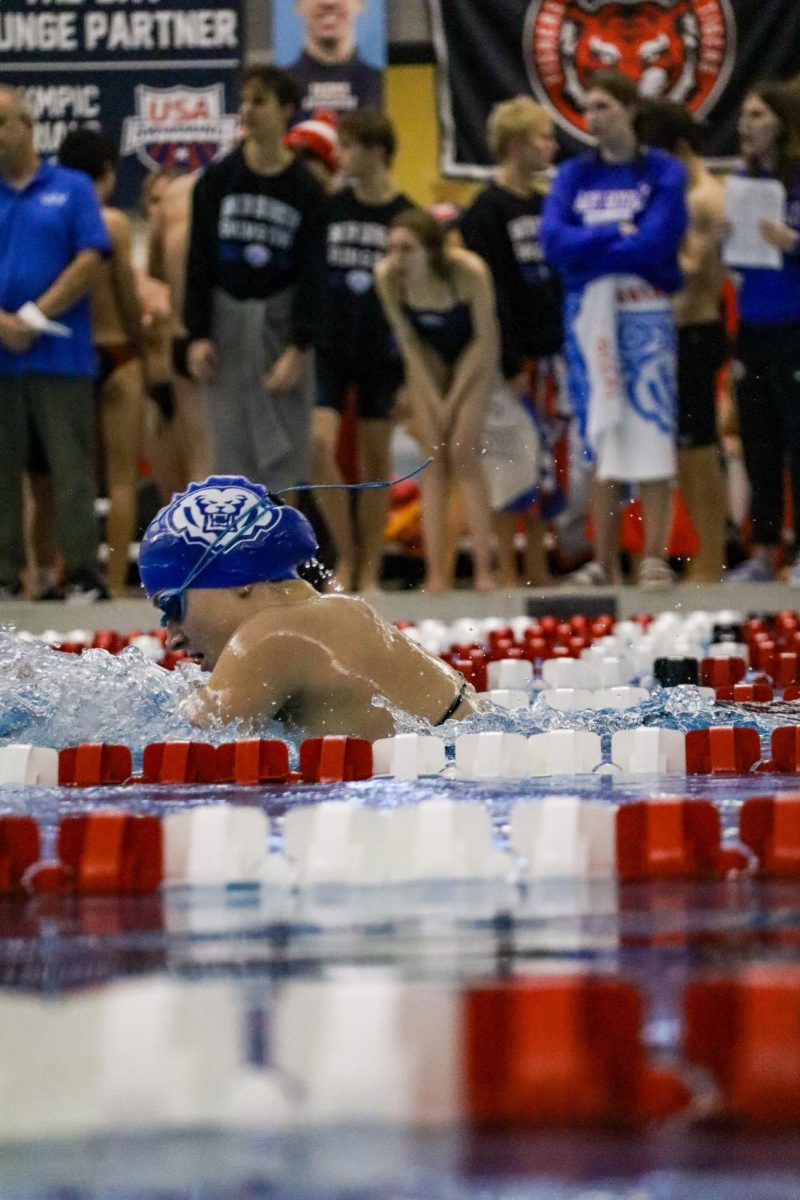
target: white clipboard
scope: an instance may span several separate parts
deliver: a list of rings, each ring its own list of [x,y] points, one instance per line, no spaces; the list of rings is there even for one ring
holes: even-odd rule
[[[786,190],[779,180],[732,176],[725,182],[725,211],[730,233],[723,246],[723,261],[731,267],[748,267],[772,269],[781,269],[784,264],[781,249],[766,242],[759,229],[760,222],[766,219],[778,222],[785,221]]]

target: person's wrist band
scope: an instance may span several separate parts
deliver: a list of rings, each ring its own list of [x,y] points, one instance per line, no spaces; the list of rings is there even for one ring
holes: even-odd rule
[[[48,325],[48,320],[35,303],[31,301],[24,304],[18,311],[16,315],[31,329],[37,332],[44,332]]]

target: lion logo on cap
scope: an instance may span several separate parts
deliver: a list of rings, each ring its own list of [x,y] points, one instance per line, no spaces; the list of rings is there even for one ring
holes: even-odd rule
[[[171,532],[186,542],[205,545],[220,544],[221,552],[225,554],[226,542],[237,547],[257,541],[263,534],[277,525],[281,518],[281,508],[263,500],[256,492],[238,486],[200,488],[184,495],[166,513],[166,523]],[[233,535],[227,540],[225,534]]]

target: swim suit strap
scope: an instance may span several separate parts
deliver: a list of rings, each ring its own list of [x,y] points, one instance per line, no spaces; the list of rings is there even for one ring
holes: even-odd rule
[[[452,717],[466,696],[469,686],[469,682],[464,680],[446,711],[436,723],[436,727],[443,725],[448,720]]]

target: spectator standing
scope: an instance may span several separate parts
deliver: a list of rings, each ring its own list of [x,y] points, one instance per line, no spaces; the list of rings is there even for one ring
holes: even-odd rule
[[[678,331],[678,477],[701,547],[689,566],[688,580],[699,583],[719,582],[723,573],[727,506],[727,494],[717,430],[717,398],[719,374],[729,356],[728,339],[722,317],[722,287],[727,273],[722,261],[722,245],[725,235],[725,207],[723,186],[714,178],[701,160],[702,131],[686,107],[668,100],[644,100],[636,122],[641,142],[679,157],[687,171],[689,226],[679,259],[686,286],[673,297],[673,309]]]
[[[476,199],[459,222],[465,245],[486,260],[493,277],[502,348],[501,362],[503,377],[538,434],[538,461],[530,463],[530,479],[538,472],[538,482],[494,515],[502,585],[517,586],[518,578],[514,542],[518,513],[524,512],[526,537],[525,582],[539,586],[550,582],[544,547],[542,509],[546,499],[542,486],[553,485],[552,437],[555,412],[546,410],[555,403],[559,373],[556,358],[563,346],[560,285],[546,261],[539,236],[545,190],[543,176],[553,162],[556,146],[552,123],[544,109],[528,97],[521,96],[494,106],[488,121],[488,142],[499,167],[498,177]]]
[[[385,312],[402,350],[415,437],[433,461],[420,478],[427,590],[440,592],[452,586],[453,570],[447,532],[448,489],[452,481],[458,488],[471,535],[475,588],[489,591],[496,585],[492,569],[491,524],[487,483],[480,461],[489,396],[499,369],[499,342],[491,277],[485,262],[467,250],[445,247],[445,230],[432,214],[411,209],[394,219],[389,234],[389,252],[375,270],[376,285]]]
[[[93,599],[107,595],[97,564],[98,535],[95,514],[93,378],[97,369],[91,336],[89,293],[104,257],[110,252],[110,241],[91,182],[81,173],[40,161],[35,151],[33,120],[18,90],[0,86],[0,515],[0,586],[5,594],[18,594],[24,561],[22,475],[27,460],[31,426],[37,431],[53,480],[57,539],[63,558],[67,592]]]
[[[561,269],[565,288],[565,318],[570,396],[594,471],[591,506],[596,558],[572,578],[574,583],[603,585],[617,578],[621,484],[638,483],[645,523],[645,551],[639,574],[640,586],[668,586],[674,579],[665,558],[671,481],[676,471],[675,425],[676,395],[675,329],[668,297],[683,285],[677,257],[688,219],[685,197],[686,171],[671,155],[639,146],[634,124],[638,98],[635,82],[618,72],[603,69],[592,76],[584,107],[589,131],[596,140],[596,149],[570,160],[560,168],[544,206],[542,237],[547,259]]]
[[[142,315],[132,263],[132,233],[130,219],[118,209],[108,206],[116,181],[117,150],[99,130],[81,128],[68,132],[58,151],[61,165],[85,173],[93,182],[111,242],[111,255],[101,266],[91,290],[92,333],[99,366],[96,388],[104,470],[109,506],[106,522],[106,540],[109,552],[107,578],[111,596],[120,597],[126,594],[129,548],[135,533],[144,414],[145,377],[143,367],[144,336]]]
[[[282,142],[297,103],[297,88],[285,72],[270,66],[248,68],[243,77],[241,119],[245,134],[243,142],[219,163],[211,164],[194,189],[184,314],[189,339],[188,362],[193,379],[208,385],[208,407],[215,471],[243,474],[273,490],[291,487],[308,478],[314,384],[312,347],[318,336],[324,263],[324,193],[320,185]]]
[[[738,269],[741,279],[739,298],[740,322],[736,356],[740,365],[737,394],[744,460],[751,487],[752,557],[729,574],[731,581],[769,581],[776,577],[775,553],[781,537],[784,488],[784,466],[788,459],[792,488],[795,536],[800,542],[800,114],[800,96],[791,87],[765,83],[750,90],[740,111],[739,134],[745,172],[753,177],[780,180],[787,192],[785,222],[761,221],[761,232],[766,242],[782,251],[782,265],[777,269],[746,267]],[[790,581],[800,587],[800,566],[795,563]]]
[[[166,503],[174,492],[184,490],[190,481],[204,478],[211,472],[211,451],[208,421],[197,382],[190,375],[188,365],[188,339],[183,319],[185,284],[193,191],[199,177],[197,172],[157,176],[146,191],[146,209],[149,229],[148,270],[150,276],[168,287],[170,300],[167,360],[160,363],[161,379],[150,387],[150,394],[158,410],[157,434],[153,441],[153,467],[160,491]]]
[[[373,285],[374,268],[387,252],[390,225],[395,217],[412,206],[412,200],[395,189],[390,172],[396,149],[396,134],[388,118],[376,110],[364,109],[343,118],[339,128],[341,168],[350,185],[332,197],[328,206],[326,256],[327,281],[325,318],[318,362],[318,388],[314,422],[314,480],[319,483],[342,482],[336,459],[336,448],[348,393],[353,389],[357,411],[358,472],[362,479],[389,479],[391,416],[397,390],[402,382],[402,363]],[[337,552],[337,576],[346,590],[376,590],[379,586],[385,528],[389,502],[388,488],[359,492],[354,513],[351,494],[322,490],[314,497],[323,514]]]

